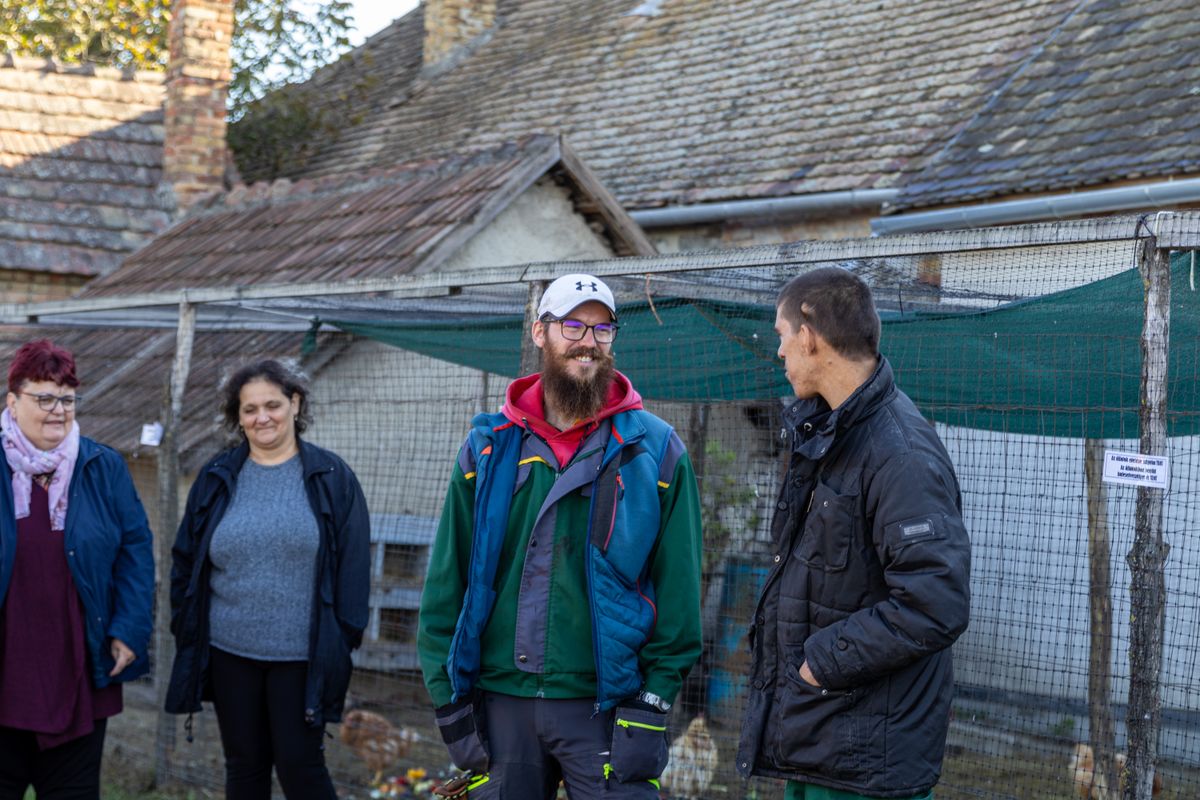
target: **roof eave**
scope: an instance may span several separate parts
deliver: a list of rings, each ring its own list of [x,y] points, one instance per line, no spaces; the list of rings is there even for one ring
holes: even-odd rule
[[[1130,186],[1041,196],[1025,199],[986,203],[878,217],[871,220],[872,235],[880,235],[984,227],[994,225],[1065,219],[1098,214],[1143,209],[1171,209],[1183,204],[1200,203],[1200,177]]]

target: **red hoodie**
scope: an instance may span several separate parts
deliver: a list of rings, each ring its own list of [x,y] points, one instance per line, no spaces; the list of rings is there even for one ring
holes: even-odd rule
[[[604,406],[594,417],[580,421],[567,430],[561,431],[545,420],[544,395],[540,372],[519,378],[509,385],[502,411],[509,420],[539,435],[547,441],[555,455],[561,470],[568,464],[587,435],[594,431],[601,421],[619,412],[643,408],[642,399],[626,377],[619,372],[615,372]]]

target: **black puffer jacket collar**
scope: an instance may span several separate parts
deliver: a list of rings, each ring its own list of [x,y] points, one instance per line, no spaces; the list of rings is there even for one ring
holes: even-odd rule
[[[855,390],[837,409],[832,410],[822,397],[798,399],[784,411],[783,418],[785,429],[791,439],[792,451],[802,457],[817,461],[827,453],[839,431],[849,428],[857,421],[874,413],[896,393],[892,370],[888,361],[880,356],[871,377]]]

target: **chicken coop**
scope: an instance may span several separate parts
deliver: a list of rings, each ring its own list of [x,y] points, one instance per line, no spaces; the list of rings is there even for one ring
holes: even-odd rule
[[[833,265],[856,272],[871,286],[883,324],[882,349],[903,389],[942,438],[956,467],[973,551],[971,624],[953,648],[957,688],[939,800],[1082,797],[1115,791],[1117,766],[1169,800],[1200,797],[1200,543],[1200,294],[1195,287],[1200,211],[855,240],[794,243],[717,252],[437,271],[366,281],[108,297],[1,308],[0,346],[10,352],[29,337],[48,336],[75,350],[88,400],[79,417],[83,431],[119,448],[132,464],[163,550],[192,470],[217,444],[212,397],[231,364],[255,357],[289,358],[310,376],[314,422],[306,436],[344,457],[364,485],[372,520],[371,615],[351,689],[355,708],[381,718],[374,746],[354,731],[335,730],[326,751],[342,796],[364,798],[392,777],[423,785],[446,777],[447,761],[418,672],[414,636],[428,555],[454,460],[474,414],[500,408],[508,382],[521,371],[527,303],[554,276],[579,271],[601,275],[616,293],[621,327],[614,357],[652,411],[673,424],[687,447],[699,481],[704,529],[702,608],[705,651],[683,687],[670,724],[673,762],[663,781],[663,798],[782,798],[778,781],[740,778],[733,768],[748,661],[746,631],[773,547],[769,524],[789,454],[780,426],[791,393],[776,357],[775,296],[785,281],[804,270]],[[193,745],[185,742],[180,721],[157,715],[156,685],[171,644],[162,622],[152,677],[127,693],[126,711],[109,726],[116,763],[206,791],[220,785],[219,750],[211,714],[198,715]],[[162,421],[165,445],[141,444],[141,424]],[[1158,466],[1147,472],[1121,471],[1133,456]]]
[[[373,514],[371,518],[371,574],[370,615],[363,646],[353,654],[356,667],[378,671],[412,671],[418,669],[416,650],[416,630],[421,588],[436,527],[435,518],[395,514]]]

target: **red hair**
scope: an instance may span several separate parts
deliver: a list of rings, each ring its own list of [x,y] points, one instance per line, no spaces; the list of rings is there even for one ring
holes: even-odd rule
[[[16,393],[27,382],[47,381],[74,388],[80,384],[75,373],[75,361],[73,355],[67,349],[54,345],[49,339],[40,339],[23,344],[13,356],[8,373],[8,391]]]

